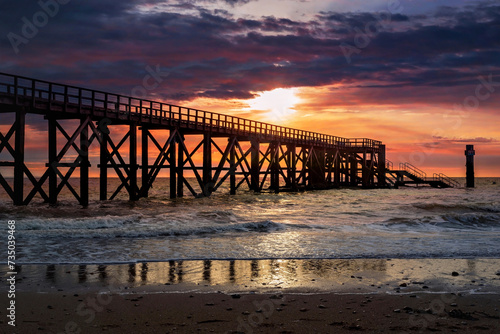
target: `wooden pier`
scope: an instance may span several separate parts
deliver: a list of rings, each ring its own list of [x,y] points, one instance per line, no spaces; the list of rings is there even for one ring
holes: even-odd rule
[[[228,182],[231,195],[245,185],[254,192],[270,191],[274,192],[310,189],[325,189],[344,186],[371,188],[386,187],[385,145],[373,139],[350,139],[280,126],[232,116],[89,89],[0,73],[0,115],[15,113],[15,119],[6,133],[0,133],[0,154],[4,149],[12,159],[0,162],[0,171],[12,168],[13,182],[0,173],[0,183],[15,205],[28,205],[36,195],[54,205],[63,189],[68,189],[82,206],[89,204],[89,148],[97,145],[99,149],[99,200],[113,199],[122,191],[126,191],[130,199],[134,201],[146,196],[163,168],[169,171],[171,198],[182,197],[186,189],[195,197],[208,196],[219,189],[224,182]],[[48,139],[47,159],[43,175],[37,179],[25,163],[26,119],[27,114],[43,115]],[[117,189],[108,189],[109,170],[114,171],[121,182]],[[128,131],[119,140],[111,138],[118,126],[127,127]],[[73,187],[69,182],[75,170],[79,171],[80,187]],[[70,131],[66,125],[70,121],[79,123],[75,131]],[[194,154],[202,154],[202,163],[195,164]],[[199,142],[191,148],[186,142],[196,138]],[[154,148],[157,152],[154,156],[150,156]],[[194,175],[194,180],[185,175]],[[168,138],[160,142],[159,137]]]

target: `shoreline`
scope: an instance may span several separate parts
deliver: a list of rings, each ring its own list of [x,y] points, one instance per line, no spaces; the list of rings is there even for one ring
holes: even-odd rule
[[[466,293],[492,292],[500,294],[500,258],[478,258],[476,259],[306,259],[234,260],[196,260],[118,264],[78,264],[44,265],[38,264],[17,266],[17,286],[22,291],[50,291],[54,289],[93,290],[113,286],[144,291],[171,291],[175,289],[197,289],[202,291],[245,292],[278,292],[282,290],[339,293],[359,291],[365,293],[445,292]],[[5,265],[0,267],[3,273],[10,271]]]
[[[497,333],[500,329],[500,259],[367,259],[333,260],[176,261],[115,265],[20,265],[16,283],[16,328],[8,326],[5,308],[0,308],[1,326],[6,333],[83,333],[94,332],[121,333],[126,330],[144,333],[210,333],[349,333],[353,331],[362,331],[370,333],[404,333],[426,331]],[[2,305],[8,305],[6,292],[0,298]]]
[[[171,258],[164,260],[142,260],[120,261],[112,261],[80,262],[76,263],[72,262],[32,262],[26,263],[18,262],[18,265],[22,266],[53,265],[59,266],[84,265],[125,265],[145,263],[167,263],[173,261],[177,262],[181,261],[185,262],[202,261],[265,261],[282,260],[309,261],[318,260],[335,261],[366,260],[447,260],[467,260],[500,259],[500,255],[487,255],[473,256],[475,255],[466,256],[456,255],[458,256],[440,257],[434,257],[430,256],[426,257],[422,256],[407,257],[389,256],[357,257],[278,257],[246,258],[242,257],[234,258]],[[7,265],[5,263],[0,262],[0,268]]]

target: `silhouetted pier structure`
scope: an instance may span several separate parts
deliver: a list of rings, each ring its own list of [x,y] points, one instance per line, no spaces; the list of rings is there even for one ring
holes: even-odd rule
[[[399,163],[399,169],[395,169],[391,161],[387,160],[386,163],[386,169],[387,181],[390,186],[397,188],[401,186],[413,185],[417,186],[422,185],[428,185],[435,188],[443,188],[460,187],[459,183],[451,178],[441,173],[434,173],[432,177],[428,177],[425,172],[409,163]]]
[[[13,168],[13,183],[0,174],[0,184],[16,205],[28,205],[38,193],[47,203],[57,203],[59,193],[66,187],[83,206],[89,204],[89,148],[93,144],[99,146],[99,200],[113,200],[122,189],[128,192],[131,201],[146,197],[160,172],[166,168],[170,173],[170,198],[183,197],[185,188],[194,196],[208,196],[228,180],[231,195],[244,184],[252,191],[296,191],[306,189],[325,189],[343,186],[371,188],[386,187],[385,146],[379,141],[363,138],[350,139],[290,128],[242,118],[138,98],[7,74],[0,73],[0,114],[15,113],[15,120],[6,134],[0,133],[0,153],[5,149],[13,159],[0,162],[0,168]],[[42,114],[47,125],[48,149],[44,174],[36,179],[25,162],[26,114]],[[108,170],[113,170],[122,183],[116,189],[108,189]],[[73,187],[69,181],[75,170],[79,170],[79,188]],[[118,140],[112,138],[119,126],[126,126],[128,131]],[[65,125],[69,119],[79,124],[73,132]],[[198,166],[193,158],[199,151],[202,155],[202,163]],[[199,140],[195,148],[190,148],[186,141]],[[150,146],[158,150],[154,157],[150,157]],[[195,181],[187,177],[186,171],[193,173]],[[164,141],[158,140],[167,132],[169,137]]]

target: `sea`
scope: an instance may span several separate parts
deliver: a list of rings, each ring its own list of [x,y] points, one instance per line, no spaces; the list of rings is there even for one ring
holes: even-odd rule
[[[71,193],[63,191],[56,206],[50,206],[39,199],[27,206],[15,207],[4,192],[0,192],[0,220],[4,229],[4,237],[0,238],[0,248],[7,250],[7,221],[15,220],[16,264],[110,264],[175,261],[184,260],[357,259],[500,258],[500,180],[496,178],[478,178],[474,189],[461,188],[437,189],[426,187],[408,187],[397,189],[337,189],[291,193],[255,193],[241,188],[233,197],[226,188],[221,188],[209,198],[197,198],[190,196],[173,200],[169,198],[169,179],[157,179],[148,197],[135,202],[129,201],[123,192],[117,199],[102,202],[93,197],[87,208],[79,205]],[[98,179],[91,179],[92,194],[97,194]],[[111,179],[110,188],[118,186],[118,181]],[[457,179],[463,184],[465,179]],[[7,262],[5,256],[0,261]]]

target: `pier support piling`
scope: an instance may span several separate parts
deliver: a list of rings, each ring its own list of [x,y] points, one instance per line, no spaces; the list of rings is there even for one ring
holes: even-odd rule
[[[177,178],[176,157],[176,142],[175,138],[172,138],[169,149],[168,150],[168,158],[170,169],[170,198],[174,200],[177,196]],[[179,143],[179,150],[181,145]],[[171,132],[171,137],[172,135],[172,130]]]
[[[212,182],[212,143],[211,134],[207,133],[203,135],[203,196],[210,196],[213,190],[214,186]]]
[[[325,188],[325,177],[326,167],[325,163],[326,163],[325,159],[326,153],[324,149],[318,148],[312,148],[311,146],[310,155],[311,155],[309,159],[310,164],[309,169],[309,176],[310,184],[309,184],[312,188],[319,189]]]
[[[24,177],[25,139],[25,119],[26,113],[23,111],[16,112],[15,129],[15,144],[14,167],[14,205],[20,206],[24,204]]]
[[[149,140],[148,138],[149,134],[149,129],[143,126],[141,129],[141,158],[142,162],[141,171],[142,176],[141,177],[141,192],[140,197],[148,197],[149,193],[149,151],[148,153],[149,145]]]
[[[271,190],[275,193],[279,193],[279,147],[280,143],[274,142],[270,144],[270,190]]]
[[[296,191],[298,189],[297,182],[297,167],[296,169],[297,162],[297,158],[296,145],[289,145],[287,146],[288,154],[288,175],[287,175],[290,183],[290,187],[292,191]]]
[[[260,144],[258,140],[252,138],[251,143],[251,187],[254,192],[260,192],[260,163],[259,159],[260,155]]]
[[[88,206],[89,202],[89,148],[88,125],[88,118],[82,118],[80,122],[82,128],[80,134],[80,197],[80,204],[83,206]]]
[[[337,149],[334,154],[334,185],[335,187],[339,187],[341,182],[341,157],[339,152]]]
[[[107,165],[109,161],[108,153],[109,129],[100,129],[101,138],[100,147],[100,160],[99,164],[100,176],[100,200],[103,201],[108,199],[108,188],[107,184],[108,180],[108,170]]]
[[[356,153],[351,153],[349,157],[350,169],[350,178],[349,176],[350,182],[350,186],[352,186],[354,187],[358,185],[358,164],[357,157]]]
[[[48,121],[48,171],[49,193],[49,204],[54,205],[57,201],[58,188],[57,161],[57,133],[56,120],[53,118],[49,118]]]
[[[184,141],[184,135],[181,133],[179,133],[178,143],[179,142],[178,148],[178,152],[177,175],[177,197],[182,198],[184,195],[184,151],[181,144],[179,143]],[[175,146],[175,141],[174,144]]]
[[[130,201],[134,201],[138,200],[138,193],[137,172],[138,168],[137,163],[137,128],[136,124],[130,124],[129,153],[129,165],[130,163],[129,172],[129,178],[130,182],[129,193],[129,197]]]
[[[228,140],[228,145],[230,145],[229,164],[230,164],[229,169],[230,167],[230,194],[235,196],[236,192],[236,142],[236,138],[231,136]]]

